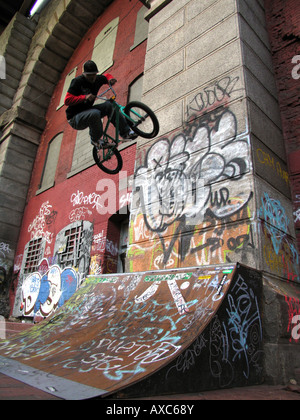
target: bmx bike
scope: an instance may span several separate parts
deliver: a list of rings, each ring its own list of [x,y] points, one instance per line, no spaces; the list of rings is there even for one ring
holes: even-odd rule
[[[153,111],[146,105],[140,102],[136,101],[129,102],[125,107],[116,102],[116,93],[110,84],[110,87],[97,98],[110,101],[112,105],[112,112],[108,119],[103,132],[102,142],[110,147],[104,148],[100,146],[94,146],[93,151],[93,157],[98,167],[103,171],[109,174],[117,174],[122,169],[123,161],[121,154],[118,149],[118,145],[120,141],[119,132],[119,123],[121,114],[125,117],[129,126],[138,136],[149,139],[156,137],[159,132],[159,123],[157,118]],[[114,130],[114,134],[109,134],[109,129],[115,116]],[[103,95],[112,90],[113,96],[109,99],[103,96]]]

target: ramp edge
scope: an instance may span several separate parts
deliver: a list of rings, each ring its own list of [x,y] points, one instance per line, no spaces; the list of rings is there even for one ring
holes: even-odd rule
[[[62,399],[69,400],[82,400],[97,397],[107,393],[107,391],[82,384],[60,377],[48,373],[31,367],[27,365],[11,359],[0,356],[0,372],[12,378],[38,389]]]

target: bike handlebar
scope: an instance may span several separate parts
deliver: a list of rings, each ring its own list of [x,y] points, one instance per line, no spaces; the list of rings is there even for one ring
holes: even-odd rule
[[[104,95],[109,91],[113,91],[112,92],[116,98],[117,95],[112,85],[109,85],[109,88],[102,93],[101,95],[97,95],[97,98],[100,99],[108,99],[103,96]]]

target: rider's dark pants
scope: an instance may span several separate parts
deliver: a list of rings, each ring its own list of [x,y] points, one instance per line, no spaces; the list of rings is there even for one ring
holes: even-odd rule
[[[69,122],[72,127],[77,130],[83,130],[89,127],[89,132],[92,142],[98,142],[101,138],[103,134],[103,129],[102,118],[111,115],[112,110],[112,106],[110,102],[106,101],[106,102],[92,106],[89,110],[87,110],[75,115]],[[119,124],[119,129],[121,136],[126,135],[130,129],[127,123],[125,118],[120,113]],[[114,115],[111,122],[115,125],[115,117]]]

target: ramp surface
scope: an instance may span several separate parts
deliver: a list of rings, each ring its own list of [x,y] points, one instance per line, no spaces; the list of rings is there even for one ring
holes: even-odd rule
[[[51,317],[30,329],[6,341],[0,341],[0,372],[61,398],[70,399],[82,399],[111,394],[137,382],[160,370],[187,348],[204,330],[218,310],[230,286],[236,269],[235,265],[213,266],[151,272],[89,277],[83,287],[76,292],[70,300]]]

